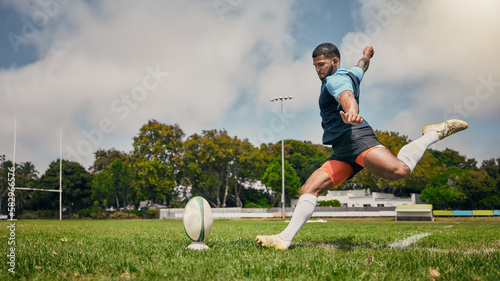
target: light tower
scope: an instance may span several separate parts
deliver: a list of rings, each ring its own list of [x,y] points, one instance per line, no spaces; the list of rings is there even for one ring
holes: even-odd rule
[[[282,134],[282,185],[282,193],[281,197],[282,207],[282,217],[284,220],[285,216],[285,179],[284,158],[284,127],[283,106],[283,100],[290,100],[294,97],[290,96],[278,96],[280,97],[275,97],[270,100],[272,102],[277,101],[279,100],[281,104],[281,114]]]

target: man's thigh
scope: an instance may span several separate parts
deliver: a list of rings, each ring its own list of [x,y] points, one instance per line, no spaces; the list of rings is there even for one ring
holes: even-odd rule
[[[308,193],[318,196],[323,192],[333,188],[333,187],[338,185],[353,175],[354,171],[351,165],[345,162],[334,160],[329,160],[320,168],[313,172],[306,182],[302,187],[301,191],[301,195]]]
[[[388,149],[384,147],[379,147],[381,148],[374,149],[367,153],[364,159],[364,167],[369,171],[380,177],[390,180],[398,180],[407,176],[410,174],[409,168],[400,160],[391,153]]]

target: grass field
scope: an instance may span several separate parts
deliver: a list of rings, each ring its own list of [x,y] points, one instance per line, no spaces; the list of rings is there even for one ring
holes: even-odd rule
[[[185,250],[190,241],[185,234],[180,220],[24,220],[16,222],[15,237],[15,274],[9,273],[8,256],[12,245],[8,245],[9,222],[0,222],[1,252],[0,280],[245,280],[500,280],[500,218],[482,219],[438,219],[434,222],[397,222],[387,219],[329,220],[325,223],[307,223],[293,241],[291,249],[285,252],[258,247],[253,239],[257,234],[273,234],[279,232],[287,225],[282,219],[252,220],[215,220],[213,230],[206,242],[211,249],[203,251]]]

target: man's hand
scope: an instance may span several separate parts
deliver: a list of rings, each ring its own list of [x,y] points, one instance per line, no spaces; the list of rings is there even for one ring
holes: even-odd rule
[[[354,125],[358,125],[362,123],[363,122],[363,118],[359,115],[358,114],[353,112],[349,112],[345,113],[344,111],[340,111],[340,114],[343,121],[344,122],[348,124]]]
[[[374,50],[372,46],[367,46],[363,51],[363,56],[358,62],[357,66],[359,67],[365,72],[368,70],[370,62],[370,60],[373,56],[374,54]]]
[[[370,59],[372,58],[374,54],[374,50],[372,46],[367,46],[363,51],[364,58]]]

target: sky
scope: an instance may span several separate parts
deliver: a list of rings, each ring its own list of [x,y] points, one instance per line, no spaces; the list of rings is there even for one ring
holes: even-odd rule
[[[0,0],[0,153],[12,161],[14,154],[14,134],[16,138],[15,162],[31,161],[42,175],[51,163],[60,157],[60,131],[62,131],[62,158],[80,163],[87,168],[93,164],[95,150],[114,148],[128,153],[141,126],[153,119],[166,124],[178,124],[187,136],[210,129],[226,129],[231,136],[249,140],[255,145],[281,141],[280,103],[269,100],[277,96],[294,96],[291,100],[284,101],[284,138],[321,143],[322,132],[318,104],[320,82],[312,64],[311,51],[322,42],[332,42],[341,49],[341,61],[346,68],[356,65],[365,46],[373,45],[375,54],[361,84],[360,114],[374,129],[395,132],[416,140],[424,126],[453,118],[463,119],[469,123],[469,128],[430,147],[439,150],[449,148],[478,161],[500,157],[500,60],[497,54],[500,41],[500,0],[442,0],[430,1],[408,0],[333,1],[321,0],[286,1],[244,0],[137,1],[129,0],[83,1],[55,0],[14,1]]]

